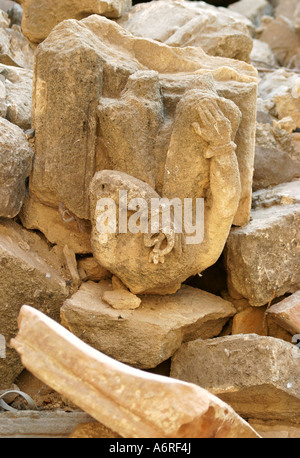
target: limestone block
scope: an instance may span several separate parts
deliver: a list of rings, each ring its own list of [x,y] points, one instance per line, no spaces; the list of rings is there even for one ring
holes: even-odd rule
[[[300,420],[299,408],[300,404],[300,350],[297,346],[273,337],[261,336],[254,334],[241,334],[232,336],[218,337],[214,339],[204,340],[199,339],[183,344],[173,357],[171,365],[171,377],[197,384],[229,403],[243,418],[253,418],[267,420],[287,420],[299,424]]]
[[[78,337],[96,349],[116,359],[139,368],[153,368],[170,357],[180,346],[183,341],[190,340],[197,337],[208,338],[219,334],[227,320],[234,314],[235,310],[231,303],[211,294],[185,285],[175,295],[157,296],[140,296],[141,304],[136,310],[116,310],[106,303],[102,298],[105,292],[113,292],[111,281],[101,281],[100,283],[88,282],[84,283],[76,293],[66,300],[61,309],[61,323]]]
[[[47,243],[36,234],[27,231],[12,221],[1,220],[0,229],[0,310],[1,318],[0,333],[5,337],[6,345],[6,358],[0,358],[0,384],[2,388],[9,387],[21,371],[22,367],[18,355],[9,345],[10,338],[15,335],[17,328],[17,316],[22,305],[26,303],[41,310],[58,321],[60,308],[69,293],[63,273],[57,263],[56,258],[51,255]]]
[[[99,14],[111,18],[118,18],[127,10],[131,7],[131,0],[78,0],[70,0],[62,2],[61,0],[22,0],[23,13],[22,26],[22,32],[32,42],[38,43],[44,40],[55,26],[66,19],[75,19],[79,20],[93,14]]]
[[[270,300],[279,297],[288,292],[293,293],[299,289],[299,250],[300,244],[299,235],[299,219],[300,215],[299,194],[300,180],[280,185],[270,189],[257,191],[253,195],[254,207],[252,211],[252,219],[249,224],[241,228],[233,228],[226,243],[225,254],[225,263],[228,274],[228,287],[233,289],[249,300],[250,305],[257,306],[268,304]]]
[[[13,218],[19,213],[25,196],[25,181],[32,169],[33,151],[23,131],[17,126],[11,123],[7,119],[0,118],[0,195],[0,217]]]
[[[118,23],[127,30],[136,36],[153,39],[171,46],[183,47],[186,46],[199,46],[210,55],[217,56],[228,57],[249,62],[249,57],[252,47],[252,42],[250,34],[245,24],[235,17],[231,16],[222,10],[205,8],[198,2],[183,1],[181,0],[171,1],[161,0],[137,5],[119,19]]]
[[[242,437],[259,437],[255,431],[226,404],[205,390],[195,385],[148,373],[129,367],[112,359],[93,349],[42,313],[27,306],[23,306],[19,318],[19,333],[10,343],[18,351],[24,365],[35,375],[58,392],[70,399],[94,418],[125,438],[145,438]]]
[[[272,319],[277,324],[285,329],[293,335],[296,334],[300,334],[300,291],[298,291],[284,299],[278,303],[273,305],[268,309],[267,314],[268,318]]]

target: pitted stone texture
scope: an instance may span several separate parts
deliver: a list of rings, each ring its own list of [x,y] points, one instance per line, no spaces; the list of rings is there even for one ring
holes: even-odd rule
[[[26,137],[21,128],[11,123],[7,119],[0,118],[0,217],[13,218],[19,213],[25,197],[25,181],[31,172],[34,153]]]
[[[244,418],[254,418],[268,420],[288,420],[300,424],[300,350],[297,346],[273,337],[259,336],[255,334],[240,335],[242,334],[206,340],[199,339],[183,344],[173,357],[171,367],[171,377],[197,384],[208,390],[228,403]]]
[[[131,0],[78,0],[48,0],[22,0],[23,13],[22,24],[22,33],[32,42],[38,43],[44,40],[55,26],[66,19],[74,19],[79,20],[90,15],[97,14],[112,18],[118,18],[131,7]]]
[[[228,274],[228,289],[236,291],[242,296],[248,299],[251,306],[259,306],[267,304],[276,297],[280,297],[286,293],[292,293],[298,290],[300,285],[299,268],[299,253],[300,241],[299,237],[300,211],[300,201],[299,196],[300,180],[280,185],[273,188],[253,192],[253,200],[252,221],[242,228],[232,228],[225,249],[225,263]]]

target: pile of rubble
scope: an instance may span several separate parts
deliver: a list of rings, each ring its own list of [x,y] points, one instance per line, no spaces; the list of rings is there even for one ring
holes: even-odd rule
[[[298,0],[241,0],[224,8],[189,0],[157,0],[132,6],[130,0],[71,0],[67,8],[61,0],[0,0],[0,335],[0,416],[6,426],[0,436],[29,435],[84,437],[300,437],[300,92],[300,9]],[[143,217],[150,215],[149,204],[160,200],[162,210],[171,200],[203,202],[202,238],[194,243],[186,225],[181,233],[175,224],[166,230],[160,220],[152,233],[142,230]],[[19,389],[30,395],[42,411],[4,412],[4,407],[24,406],[17,395]],[[115,230],[102,231],[109,204],[115,213],[109,221]],[[88,425],[71,431],[82,421]],[[47,393],[39,405],[42,389]],[[54,402],[46,401],[52,391]]]

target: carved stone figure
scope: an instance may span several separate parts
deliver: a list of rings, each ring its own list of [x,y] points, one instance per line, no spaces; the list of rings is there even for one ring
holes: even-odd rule
[[[202,271],[217,261],[222,251],[231,225],[243,225],[248,223],[251,203],[257,87],[256,72],[252,66],[237,60],[209,56],[200,48],[175,48],[150,40],[133,36],[117,24],[102,17],[94,15],[80,21],[68,20],[58,25],[38,48],[36,56],[33,102],[33,124],[36,132],[35,143],[36,150],[35,165],[30,181],[30,198],[58,212],[61,205],[79,221],[92,220],[92,250],[98,262],[121,279],[132,293],[154,293],[163,294],[175,292],[186,278]],[[163,203],[160,199],[173,199],[187,206],[192,204],[193,210],[189,223],[180,231],[176,217],[168,229],[158,222],[149,232],[137,230],[138,216],[143,216],[139,224],[155,219],[149,210],[152,200]],[[127,214],[121,204],[121,219],[135,226],[134,232],[119,229],[119,215],[109,222],[119,230],[104,233],[99,228],[99,222],[107,210],[97,203],[103,199],[111,199],[114,212],[120,213],[119,190],[126,192],[128,200],[135,199]],[[204,207],[204,225],[196,235],[192,230],[197,220],[197,202]],[[138,199],[143,199],[145,209],[138,208]],[[61,182],[61,169],[65,170],[65,180]],[[199,235],[197,244],[190,238]],[[30,212],[26,214],[30,225]]]

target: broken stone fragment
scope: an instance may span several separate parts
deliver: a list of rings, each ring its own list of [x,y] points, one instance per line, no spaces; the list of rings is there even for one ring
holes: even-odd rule
[[[291,181],[295,178],[300,177],[300,160],[294,159],[294,150],[292,136],[284,129],[280,128],[281,124],[278,122],[275,127],[268,124],[257,123],[254,167],[253,186],[254,191],[287,182]],[[294,121],[290,116],[290,122]],[[283,126],[284,122],[287,118],[283,118]]]
[[[259,437],[255,431],[225,403],[207,391],[195,385],[148,373],[127,366],[112,359],[90,347],[44,314],[28,306],[23,306],[19,316],[19,333],[10,343],[17,350],[25,367],[42,381],[73,402],[101,423],[126,438],[197,438],[204,437]]]
[[[270,4],[267,0],[240,0],[233,3],[228,6],[228,9],[241,14],[248,18],[256,27],[260,24],[260,19],[263,15],[267,15],[273,13],[273,9]]]
[[[115,309],[120,310],[130,310],[135,309],[139,307],[141,303],[141,299],[127,290],[123,289],[116,290],[110,291],[105,291],[102,297],[104,302],[108,303],[110,305]]]
[[[189,46],[200,46],[208,54],[214,56],[228,57],[249,62],[249,58],[252,47],[252,42],[250,34],[246,25],[235,16],[228,14],[225,9],[220,10],[217,8],[206,8],[203,2],[159,0],[158,1],[135,5],[128,13],[123,15],[118,21],[119,24],[134,35],[141,37],[153,39],[165,43],[170,46],[182,47]]]
[[[274,107],[279,120],[288,116],[292,118],[297,127],[300,127],[300,112],[299,108],[300,86],[300,78],[298,73],[292,72],[281,68],[262,77],[259,82],[258,87],[258,96],[264,100],[267,100],[272,111]]]
[[[63,273],[56,259],[50,251],[46,241],[36,234],[28,231],[12,221],[1,220],[0,229],[0,313],[1,317],[0,326],[0,332],[6,339],[6,358],[0,358],[0,386],[4,388],[9,387],[23,368],[17,354],[9,345],[10,338],[17,332],[17,317],[21,306],[25,302],[41,310],[58,321],[60,308],[69,293]]]
[[[109,279],[113,275],[103,267],[97,262],[93,256],[88,256],[84,257],[78,259],[77,263],[78,267],[78,271],[83,281],[87,281],[89,280],[97,282],[101,280]]]
[[[34,58],[34,48],[23,34],[22,34],[20,26],[15,24],[10,27],[10,20],[5,12],[0,10],[0,41],[1,45],[0,50],[0,63],[7,65],[32,69]]]
[[[266,307],[248,307],[233,316],[232,327],[231,335],[240,334],[247,334],[254,333],[258,335],[268,335],[268,331],[266,317],[265,315]]]
[[[6,75],[4,83],[6,90],[6,95],[5,100],[7,113],[5,117],[12,123],[23,129],[29,129],[31,125],[31,108],[32,88],[33,74],[32,70],[0,64],[0,74],[4,71]]]
[[[25,196],[25,181],[31,172],[33,156],[34,154],[26,137],[22,130],[17,126],[11,123],[7,119],[0,118],[0,206],[0,217],[13,218],[19,213]]]
[[[300,52],[300,38],[290,20],[284,16],[281,15],[272,20],[264,27],[259,39],[269,44],[279,64],[288,68],[295,68],[295,58]]]
[[[300,424],[300,350],[297,346],[273,337],[261,336],[254,334],[240,334],[235,336],[218,337],[214,339],[204,340],[199,339],[183,344],[173,357],[171,365],[171,376],[181,380],[196,384],[208,390],[229,404],[244,418],[253,418],[267,420],[288,420]]]
[[[270,300],[288,293],[292,293],[298,290],[300,286],[299,269],[299,260],[300,234],[299,230],[300,218],[300,203],[299,194],[300,184],[299,180],[279,185],[273,188],[257,191],[253,195],[253,202],[252,219],[247,225],[241,228],[232,228],[227,241],[224,254],[225,264],[228,275],[228,287],[230,295],[234,296],[233,289],[243,297],[248,299],[251,306],[259,306],[268,304]]]
[[[300,334],[300,291],[298,291],[284,299],[280,302],[271,306],[268,310],[267,313],[268,318],[274,321],[280,326],[285,329],[292,334]]]
[[[90,15],[99,14],[111,18],[118,18],[131,7],[131,0],[78,0],[73,0],[66,2],[61,2],[61,0],[23,0],[22,3],[23,10],[22,29],[23,34],[32,42],[38,43],[44,40],[55,26],[66,19],[75,19],[79,20]]]
[[[90,221],[77,218],[67,210],[65,206],[61,204],[54,208],[46,205],[28,195],[26,195],[23,206],[19,215],[23,225],[28,229],[39,229],[51,243],[63,247],[67,245],[76,253],[82,254],[91,253],[90,234]]]
[[[103,295],[109,293],[119,293],[123,290],[112,291],[112,285],[110,281],[103,281],[99,283],[85,282],[76,293],[66,300],[61,309],[61,320],[62,324],[89,345],[118,360],[139,368],[153,368],[170,357],[180,346],[182,342],[199,337],[208,338],[219,334],[226,322],[236,311],[231,303],[209,293],[184,285],[176,294],[163,296],[139,296],[142,302],[136,310],[115,310],[104,301]]]

